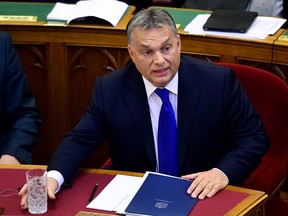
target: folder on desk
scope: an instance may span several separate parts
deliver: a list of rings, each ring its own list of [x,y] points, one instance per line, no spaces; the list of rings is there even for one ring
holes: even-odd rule
[[[127,207],[125,211],[125,215],[146,215],[169,216],[184,216],[188,215],[199,199],[196,198],[192,198],[191,195],[187,194],[187,188],[191,185],[191,181],[185,179],[172,176],[165,175],[158,173],[150,172],[146,172],[143,183],[142,184],[133,198]]]
[[[214,10],[210,17],[208,18],[207,22],[203,25],[203,29],[207,31],[218,31],[233,32],[244,33],[247,31],[254,21],[258,14],[257,12],[249,11],[238,11],[226,10],[222,10],[218,9],[220,10]]]

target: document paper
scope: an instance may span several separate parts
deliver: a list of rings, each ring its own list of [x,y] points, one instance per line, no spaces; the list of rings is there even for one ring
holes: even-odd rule
[[[128,7],[128,4],[120,1],[110,0],[83,0],[78,2],[75,4],[70,4],[57,2],[54,7],[52,11],[48,14],[47,19],[48,21],[51,20],[67,21],[67,24],[74,20],[87,17],[94,17],[102,19],[107,21],[115,27],[121,19],[123,15]]]
[[[130,202],[134,195],[141,185],[143,181],[143,177],[138,177],[122,175],[118,174],[112,180],[95,199],[86,206],[86,207],[90,209],[95,209],[109,211],[123,212],[126,208]]]

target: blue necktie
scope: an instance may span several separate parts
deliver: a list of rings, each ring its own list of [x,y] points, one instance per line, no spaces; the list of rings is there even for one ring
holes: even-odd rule
[[[178,164],[177,151],[178,153],[177,146],[177,128],[175,116],[174,111],[171,104],[169,100],[169,91],[166,89],[156,89],[155,92],[162,100],[162,105],[159,118],[158,131],[158,152],[159,172],[170,175],[178,176]]]

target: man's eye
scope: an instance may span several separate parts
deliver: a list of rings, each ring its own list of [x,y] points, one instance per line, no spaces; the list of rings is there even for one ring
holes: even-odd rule
[[[146,55],[150,55],[151,53],[151,51],[144,51],[143,54]]]
[[[162,49],[164,53],[165,52],[166,52],[170,50],[170,46],[167,46]]]

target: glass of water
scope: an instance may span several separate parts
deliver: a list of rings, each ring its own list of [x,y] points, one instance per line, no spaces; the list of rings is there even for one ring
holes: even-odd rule
[[[28,188],[28,209],[31,214],[41,214],[46,212],[47,210],[47,178],[46,171],[41,169],[33,169],[26,172],[26,177]]]

